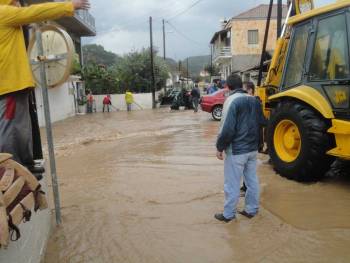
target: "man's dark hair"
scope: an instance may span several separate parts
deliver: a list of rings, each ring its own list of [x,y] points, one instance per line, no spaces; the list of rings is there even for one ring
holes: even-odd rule
[[[256,93],[255,92],[255,86],[253,82],[247,82],[246,85],[247,90],[252,90],[252,94]]]
[[[237,74],[232,74],[234,75],[231,75],[227,78],[226,83],[229,89],[231,90],[242,89],[243,87],[243,85],[241,77]]]

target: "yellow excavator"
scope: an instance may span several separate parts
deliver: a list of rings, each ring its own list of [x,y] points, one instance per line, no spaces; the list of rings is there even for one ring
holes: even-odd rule
[[[287,18],[280,35],[265,81],[261,84],[262,76],[262,70],[260,71],[257,92],[262,102],[265,115],[269,119],[266,135],[266,142],[272,163],[277,173],[289,179],[300,181],[316,181],[322,178],[336,158],[343,160],[350,160],[350,0],[342,0],[320,8],[314,8],[313,0],[294,0],[289,2]],[[273,0],[271,0],[264,42],[263,54],[265,53]],[[262,57],[261,69],[264,62]]]

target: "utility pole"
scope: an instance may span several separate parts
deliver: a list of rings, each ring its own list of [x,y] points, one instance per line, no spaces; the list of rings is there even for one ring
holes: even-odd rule
[[[268,13],[266,25],[265,34],[264,39],[262,52],[260,64],[258,80],[257,86],[261,86],[262,82],[263,74],[263,68],[265,59],[267,43],[268,39],[268,35],[270,27],[271,17],[272,14],[273,0],[270,0],[269,8]]]
[[[213,69],[213,47],[214,46],[210,45],[210,78],[212,77]]]
[[[277,39],[281,36],[282,28],[282,0],[277,0]]]
[[[46,127],[47,139],[48,150],[50,165],[50,170],[51,174],[52,184],[54,199],[55,210],[56,222],[57,225],[61,225],[62,221],[61,214],[60,200],[59,185],[57,175],[54,147],[52,128],[51,120],[49,99],[48,90],[45,61],[40,59],[39,63],[40,67],[40,73],[42,94],[44,107],[45,127]],[[38,28],[35,34],[36,34],[38,54],[38,57],[42,57],[44,53],[44,49],[42,41],[42,33]]]
[[[178,67],[179,75],[179,81],[181,84],[181,88],[183,84],[183,83],[182,79],[181,81],[182,73],[182,63],[180,59]]]
[[[152,84],[152,108],[154,109],[156,108],[155,97],[156,88],[155,85],[155,79],[154,66],[154,62],[153,39],[152,19],[152,17],[149,18],[150,28],[150,50],[151,62],[151,66]]]
[[[182,63],[180,59],[179,64],[179,81],[181,79],[182,71],[181,72],[182,68]]]
[[[187,60],[187,85],[188,87],[189,77],[189,59],[188,56],[186,62]]]
[[[166,40],[165,25],[165,21],[164,19],[162,20],[163,26],[163,56],[165,63],[166,61]],[[167,90],[166,83],[164,87],[164,92],[168,91]]]
[[[165,25],[165,21],[164,19],[162,20],[163,26],[163,55],[165,61],[166,59],[166,40]]]

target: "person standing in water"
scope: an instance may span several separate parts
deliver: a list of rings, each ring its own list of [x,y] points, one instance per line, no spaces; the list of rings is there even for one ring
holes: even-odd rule
[[[198,86],[197,82],[191,92],[191,94],[194,110],[195,113],[198,112],[198,109],[200,97],[200,91],[198,87]]]
[[[263,115],[261,104],[256,98],[249,96],[243,88],[242,80],[239,75],[233,75],[228,77],[226,85],[232,92],[225,102],[223,119],[217,140],[216,146],[217,150],[217,158],[224,161],[224,187],[225,197],[224,212],[215,214],[215,218],[220,221],[228,222],[236,218],[237,206],[240,195],[240,184],[242,177],[247,185],[247,192],[245,196],[245,209],[239,213],[249,218],[255,217],[259,210],[259,181],[257,175],[257,158],[259,143],[259,134],[260,126],[265,124],[266,121]],[[226,156],[223,152],[226,151]]]
[[[125,101],[127,106],[127,110],[129,113],[132,109],[132,105],[134,102],[133,93],[129,90],[127,90],[125,94]]]
[[[105,112],[105,107],[106,107],[108,112],[110,112],[110,107],[112,104],[111,99],[111,95],[108,94],[103,100],[103,112]]]

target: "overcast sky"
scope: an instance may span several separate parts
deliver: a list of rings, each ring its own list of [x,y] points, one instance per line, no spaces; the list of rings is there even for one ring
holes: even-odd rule
[[[162,0],[91,0],[92,4],[91,13],[95,16],[98,35],[94,38],[88,38],[83,41],[86,43],[95,43],[103,45],[105,49],[119,54],[123,54],[149,46],[149,16],[153,16],[154,20],[154,44],[162,51],[162,19],[168,20],[175,29],[166,23],[167,41],[167,56],[176,60],[184,58],[188,56],[205,55],[210,53],[209,42],[215,31],[219,30],[219,21],[223,18],[229,18],[258,5],[262,3],[268,4],[269,0]],[[334,2],[336,0],[315,0],[318,6]],[[184,13],[190,6],[198,2],[193,8]]]

